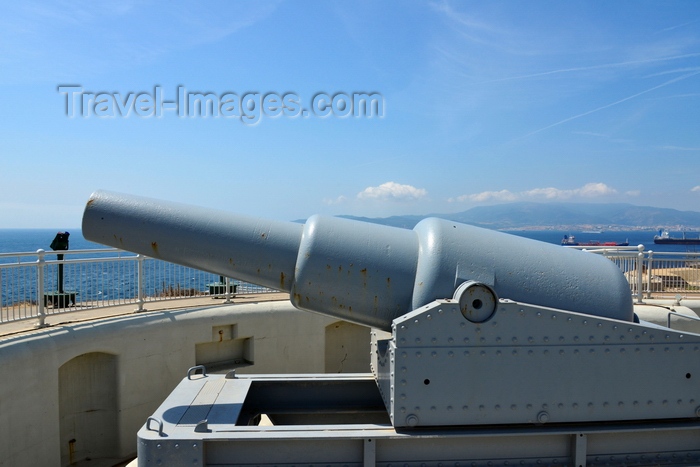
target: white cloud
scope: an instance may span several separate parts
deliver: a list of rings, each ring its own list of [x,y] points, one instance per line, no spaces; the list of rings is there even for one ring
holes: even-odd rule
[[[694,187],[690,190],[693,192],[700,192],[700,185]]]
[[[362,192],[358,193],[357,198],[363,200],[370,199],[389,200],[404,201],[420,199],[427,195],[427,191],[421,188],[417,188],[410,185],[405,185],[392,182],[387,182],[377,187],[367,187]]]
[[[486,202],[493,201],[511,201],[533,199],[564,200],[574,198],[591,198],[616,194],[619,193],[615,189],[603,183],[589,183],[579,188],[573,189],[561,189],[553,187],[541,188],[537,188],[517,193],[510,192],[509,190],[493,191],[487,191],[475,194],[463,195],[457,198],[452,198],[447,201],[451,202],[456,201]],[[639,192],[627,192],[638,196]]]
[[[347,201],[347,197],[341,195],[336,198],[332,199],[328,198],[323,199],[323,204],[328,205],[334,205],[341,204]]]
[[[499,191],[487,191],[475,194],[467,195],[463,195],[457,198],[451,198],[447,201],[452,202],[456,201],[461,202],[467,201],[478,202],[500,201],[504,202],[517,200],[518,196],[506,189]]]
[[[575,190],[576,194],[583,197],[594,197],[610,195],[617,194],[617,190],[610,187],[603,183],[588,183],[579,189]]]
[[[625,195],[629,196],[634,197],[640,196],[641,192],[640,190],[633,190],[625,192]]]

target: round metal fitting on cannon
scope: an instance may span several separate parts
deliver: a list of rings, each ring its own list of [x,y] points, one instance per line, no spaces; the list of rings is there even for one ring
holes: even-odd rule
[[[454,293],[453,297],[459,304],[460,310],[464,317],[471,322],[476,323],[481,323],[486,321],[492,317],[496,310],[498,300],[494,291],[485,284],[474,281],[468,281],[461,284]]]
[[[415,414],[411,414],[406,417],[406,425],[412,427],[414,427],[418,425],[419,421],[418,417]]]
[[[547,423],[549,420],[549,415],[546,411],[542,411],[538,413],[537,417],[537,421],[542,424]]]

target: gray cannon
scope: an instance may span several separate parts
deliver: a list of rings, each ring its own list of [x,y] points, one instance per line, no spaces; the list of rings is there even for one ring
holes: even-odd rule
[[[357,323],[389,330],[394,319],[438,299],[450,299],[463,283],[483,283],[482,296],[470,301],[478,320],[487,320],[498,297],[553,308],[629,321],[633,321],[633,307],[628,284],[616,265],[599,256],[459,223],[433,218],[423,220],[412,230],[403,229],[331,217],[313,216],[304,224],[266,220],[121,194],[99,191],[92,195],[85,209],[82,228],[85,239],[288,292],[294,305],[299,309],[327,314]],[[485,299],[492,305],[480,310]]]
[[[600,256],[444,220],[426,219],[411,230],[316,216],[301,224],[264,220],[100,191],[90,198],[83,219],[83,235],[90,240],[289,292],[294,306],[389,331],[372,331],[371,374],[256,375],[248,374],[187,376],[147,421],[138,434],[138,465],[489,465],[615,465],[700,464],[699,440],[700,335],[635,320],[629,287],[618,267]],[[256,426],[262,414],[268,415],[274,427]]]

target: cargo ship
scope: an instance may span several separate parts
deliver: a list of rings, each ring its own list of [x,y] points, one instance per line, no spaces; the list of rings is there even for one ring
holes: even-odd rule
[[[667,244],[690,245],[700,245],[700,236],[691,238],[686,237],[686,233],[684,231],[681,238],[675,237],[670,236],[668,230],[659,230],[659,234],[654,236],[654,244]]]
[[[618,242],[610,241],[604,242],[598,241],[578,242],[573,235],[565,235],[561,242],[561,245],[566,246],[584,246],[605,247],[626,246],[630,245],[628,239],[624,242]]]

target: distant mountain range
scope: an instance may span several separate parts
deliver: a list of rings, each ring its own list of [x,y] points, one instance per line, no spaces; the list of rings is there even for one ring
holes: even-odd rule
[[[527,229],[547,229],[578,230],[595,229],[618,230],[653,229],[666,228],[673,230],[700,229],[700,212],[624,204],[535,203],[520,202],[488,206],[480,206],[461,212],[448,214],[408,215],[383,218],[371,218],[351,216],[338,216],[340,217],[405,228],[412,228],[421,220],[427,217],[436,217],[492,229],[510,230]]]

